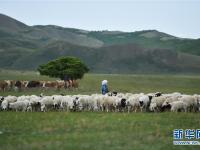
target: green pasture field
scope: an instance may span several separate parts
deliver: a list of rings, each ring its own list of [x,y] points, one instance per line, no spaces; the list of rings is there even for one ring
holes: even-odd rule
[[[44,149],[53,150],[119,150],[185,150],[194,149],[199,150],[199,146],[177,146],[173,145],[173,129],[200,129],[200,113],[176,113],[176,114],[168,112],[162,113],[120,113],[86,112],[48,112],[44,113],[40,112],[0,112],[0,149],[5,150],[46,150]]]
[[[155,92],[159,91],[164,93],[179,92],[187,94],[200,94],[200,76],[196,75],[130,75],[108,74],[86,74],[83,79],[79,80],[79,89],[69,89],[65,90],[65,89],[60,90],[50,89],[46,90],[42,89],[31,89],[23,90],[20,92],[16,92],[13,90],[4,92],[0,92],[0,95],[21,95],[26,94],[24,95],[37,94],[43,93],[46,95],[59,94],[63,93],[64,94],[84,94],[101,93],[101,81],[107,78],[108,82],[110,91],[116,91],[126,93],[126,92],[137,93],[144,93]],[[40,76],[37,72],[25,71],[18,71],[0,70],[0,80],[53,80],[57,80],[54,78],[50,78],[46,76]]]
[[[99,150],[178,150],[199,149],[200,146],[173,146],[173,129],[200,129],[200,113],[172,113],[168,112],[160,113],[117,113],[95,112],[10,112],[0,112],[0,150],[28,150],[26,149],[41,150],[45,149],[52,150]],[[109,89],[120,92],[142,93],[154,92],[159,91],[165,93],[178,92],[190,94],[200,93],[200,76],[170,75],[117,75],[95,74],[86,74],[83,79],[79,81],[79,89],[56,90],[52,89],[50,90],[34,89],[17,92],[13,90],[4,92],[0,92],[0,95],[27,95],[44,93],[45,95],[58,94],[85,94],[100,93],[101,81],[106,78],[109,82]],[[2,70],[0,73],[0,80],[10,79],[11,80],[56,80],[54,79],[39,75],[35,72],[30,72],[10,71]]]

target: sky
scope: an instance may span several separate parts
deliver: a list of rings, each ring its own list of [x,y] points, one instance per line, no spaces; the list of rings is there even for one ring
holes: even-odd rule
[[[74,28],[89,30],[115,30],[131,32],[145,30],[153,29],[173,35],[178,37],[187,38],[200,38],[200,0],[0,0],[0,13],[5,14],[14,18],[28,25],[58,25],[58,26]]]

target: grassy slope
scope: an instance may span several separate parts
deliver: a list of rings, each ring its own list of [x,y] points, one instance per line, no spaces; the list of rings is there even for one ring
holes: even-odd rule
[[[149,49],[149,48],[156,49],[154,48],[163,49],[169,49],[174,50],[180,52],[185,52],[190,54],[199,55],[200,55],[200,39],[195,40],[193,39],[187,39],[172,38],[172,37],[174,36],[171,36],[164,33],[153,30],[152,32],[156,34],[159,34],[155,37],[147,38],[143,36],[140,35],[145,34],[152,31],[150,31],[146,30],[146,31],[133,32],[127,33],[127,32],[115,34],[104,34],[101,32],[90,32],[89,35],[90,36],[94,37],[104,42],[106,46],[107,45],[118,44],[123,44],[132,43],[140,45],[140,46]],[[167,38],[171,38],[173,39],[165,40],[163,40],[161,39],[166,37]]]
[[[36,69],[39,65],[61,56],[70,55],[75,56],[80,58],[90,67],[92,71],[97,73],[101,72],[106,73],[151,73],[164,72],[168,73],[181,72],[188,72],[199,73],[200,59],[200,39],[182,39],[154,30],[150,30],[134,32],[101,31],[93,32],[61,27],[52,25],[42,26],[28,26],[0,13],[0,68],[11,69]],[[192,62],[190,63],[179,63],[176,57],[176,52],[185,52],[186,57],[179,57],[180,61],[185,62]],[[165,50],[165,52],[159,53],[155,49]],[[193,54],[196,56],[186,55],[188,54]],[[114,62],[109,60],[115,58]],[[197,59],[193,61],[192,57]],[[118,56],[124,56],[122,58]]]
[[[76,113],[59,112],[37,113],[26,113],[4,112],[0,112],[0,141],[1,149],[8,150],[17,149],[21,150],[32,149],[73,149],[75,150],[80,149],[85,150],[83,149],[103,150],[101,149],[116,150],[122,149],[131,150],[135,149],[140,150],[155,150],[160,149],[171,150],[180,149],[184,150],[193,149],[199,149],[199,146],[173,146],[173,130],[178,128],[185,129],[189,128],[194,129],[199,128],[200,120],[200,114],[186,113],[179,113],[175,115],[172,113],[161,113],[157,114],[149,113],[133,113],[129,114],[125,113],[92,113],[88,112]]]
[[[160,91],[165,93],[172,92],[178,92],[190,94],[195,94],[195,93],[199,94],[200,84],[200,76],[168,75],[130,75],[96,74],[86,74],[83,79],[79,81],[79,89],[73,90],[63,90],[59,91],[53,90],[44,91],[40,89],[27,90],[20,92],[9,91],[4,93],[0,91],[0,95],[6,95],[11,94],[15,95],[30,94],[39,94],[42,92],[47,95],[64,93],[65,94],[83,94],[100,93],[101,80],[106,79],[109,81],[109,87],[110,91],[114,90],[120,92],[128,92],[137,93],[144,92],[144,93]],[[8,79],[19,80],[56,80],[45,76],[41,76],[34,72],[29,72],[9,71],[4,70],[0,72],[0,80]]]

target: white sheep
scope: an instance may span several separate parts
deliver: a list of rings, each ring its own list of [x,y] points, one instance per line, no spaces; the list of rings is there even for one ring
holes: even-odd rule
[[[144,111],[148,111],[148,109],[150,105],[152,97],[153,96],[144,95],[142,96],[140,96],[139,99],[140,106],[142,113]]]
[[[12,96],[10,95],[5,97],[3,97],[5,98],[3,99],[8,101],[8,103],[12,103],[17,101],[17,97],[16,96]]]
[[[149,109],[151,110],[149,111],[160,112],[162,109],[162,105],[165,101],[167,97],[168,96],[162,95],[164,96],[154,97],[152,98]]]
[[[17,101],[17,97],[15,96],[9,96],[11,95],[4,97],[2,102],[1,105],[2,110],[7,110],[8,108],[9,103],[12,103]]]
[[[0,104],[2,110],[8,110],[8,108],[17,111],[47,111],[51,108],[52,109],[58,109],[70,111],[70,110],[77,111],[83,111],[81,110],[90,111],[107,111],[105,112],[114,111],[129,111],[127,112],[133,111],[137,112],[140,108],[142,112],[150,110],[155,112],[159,112],[168,107],[171,111],[175,112],[180,111],[200,111],[200,95],[194,94],[196,95],[185,95],[175,92],[176,93],[163,94],[160,96],[160,93],[151,93],[144,95],[144,93],[137,94],[127,93],[119,93],[116,95],[107,95],[109,94],[104,95],[100,94],[85,95],[61,96],[63,95],[41,96],[32,95],[28,96],[24,95],[18,97],[9,95],[5,97],[0,96]]]
[[[75,99],[73,97],[69,96],[63,96],[62,98],[60,107],[62,111],[63,110],[64,112],[64,110],[68,111],[73,109],[74,105],[73,100]]]
[[[29,101],[27,100],[23,100],[25,101],[17,101],[13,103],[9,103],[9,108],[16,111],[21,111],[25,112],[26,111],[29,104]]]
[[[3,110],[7,110],[8,108],[8,104],[9,104],[7,100],[3,100],[1,104],[1,109]]]
[[[103,105],[103,110],[106,110],[106,112],[113,111],[115,111],[116,104],[115,97],[105,95],[102,100],[103,102],[102,107]]]
[[[91,95],[88,102],[89,108],[89,110],[96,111],[100,110],[98,109],[97,100],[95,97],[96,96]]]
[[[162,107],[163,110],[169,109],[169,103],[176,102],[174,101],[179,101],[180,95],[176,95],[170,94],[168,96],[167,94],[166,100],[163,102]]]
[[[30,112],[35,111],[40,111],[41,109],[41,105],[40,100],[41,102],[41,97],[35,95],[31,95],[29,98],[29,105],[27,109],[27,111],[32,111]]]
[[[171,111],[174,112],[182,111],[187,112],[187,104],[182,101],[175,101],[168,104],[171,106]]]
[[[48,111],[48,110],[53,108],[54,106],[53,97],[51,96],[45,96],[44,98],[43,96],[40,102],[41,104],[41,111],[46,112],[44,111]]]
[[[54,108],[57,109],[61,108],[60,107],[63,96],[61,95],[55,95],[51,96],[53,97]]]
[[[105,95],[98,94],[95,94],[91,95],[94,100],[95,102],[96,100],[96,106],[95,110],[98,111],[103,111],[104,109],[104,105],[103,107],[104,101],[104,99]]]
[[[189,112],[193,111],[196,111],[198,108],[198,102],[195,97],[196,96],[187,95],[183,95],[183,96],[179,98],[179,102],[180,101],[184,102],[187,106],[187,111],[191,111]]]
[[[127,101],[128,111],[128,112],[132,111],[137,112],[140,108],[139,97],[140,97],[144,94],[135,94],[131,96],[130,96]]]
[[[79,110],[90,111],[98,110],[96,98],[96,95],[88,96],[90,95],[78,95],[80,96],[76,97],[74,101],[76,103],[74,103]]]
[[[74,104],[79,107],[79,109],[84,111],[89,110],[89,105],[90,97],[88,96],[83,95],[79,95],[79,97],[75,99],[74,103],[75,102]],[[77,104],[76,102],[77,99]]]

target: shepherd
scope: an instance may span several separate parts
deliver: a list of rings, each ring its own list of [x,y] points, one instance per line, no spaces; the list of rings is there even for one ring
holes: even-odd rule
[[[102,83],[102,93],[104,96],[107,92],[108,94],[108,84],[107,86],[108,81],[107,80],[103,80]]]

